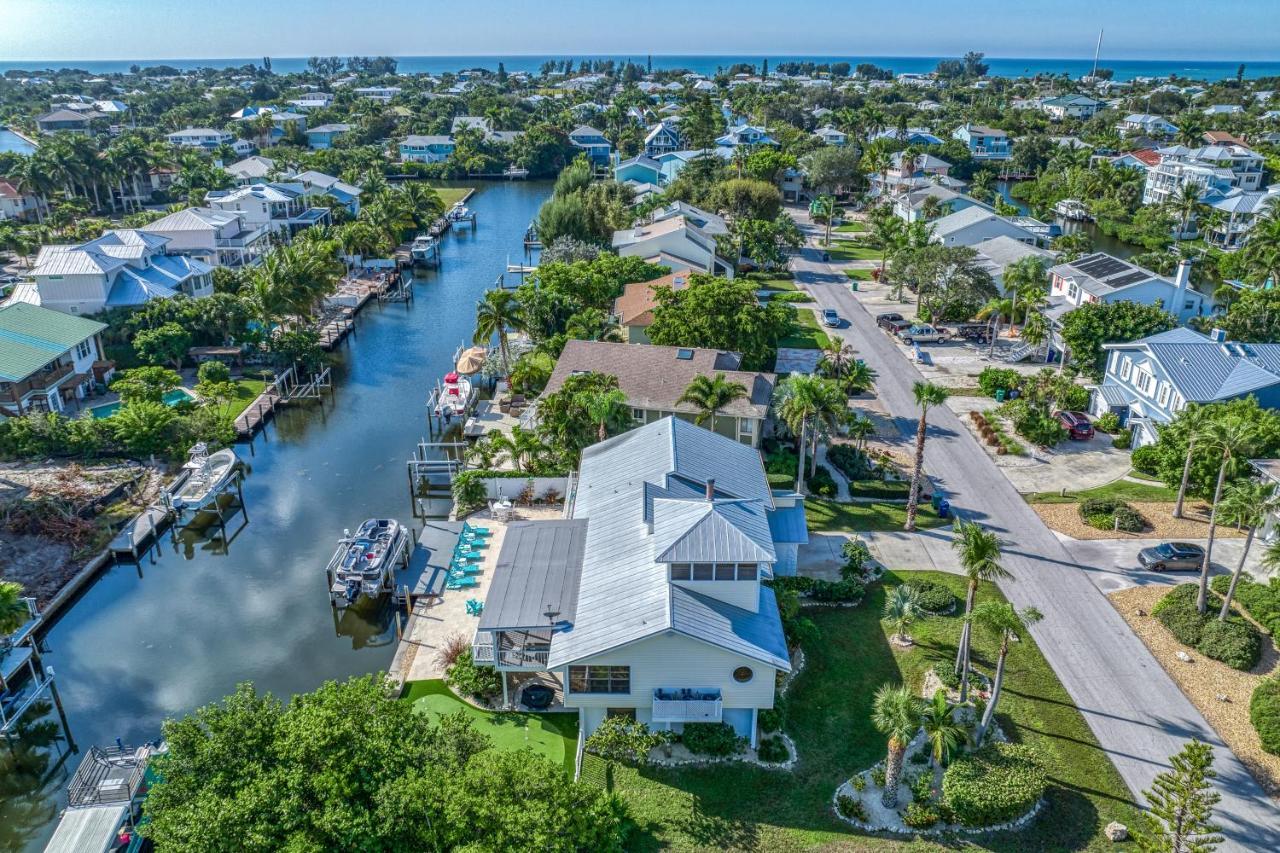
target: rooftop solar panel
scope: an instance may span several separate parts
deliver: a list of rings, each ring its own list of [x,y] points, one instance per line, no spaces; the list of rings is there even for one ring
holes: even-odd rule
[[[1146,273],[1139,271],[1134,271],[1120,277],[1108,280],[1106,283],[1112,287],[1121,287],[1129,284],[1148,279],[1149,277]]]

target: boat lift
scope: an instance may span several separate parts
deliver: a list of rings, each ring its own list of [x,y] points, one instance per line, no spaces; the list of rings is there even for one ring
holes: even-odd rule
[[[392,552],[383,560],[379,591],[379,596],[390,594],[398,601],[401,593],[396,584],[395,570],[408,568],[410,555],[409,545],[412,540],[412,531],[402,527],[399,535],[393,544]],[[337,569],[346,554],[351,542],[349,531],[344,531],[345,535],[339,542],[325,569],[325,574],[331,605],[335,609],[344,609],[355,602],[346,600],[345,585],[337,581]]]
[[[15,632],[0,638],[0,700],[0,733],[12,747],[13,736],[22,718],[47,694],[51,696],[61,719],[64,730],[68,729],[64,710],[54,681],[55,671],[42,663],[35,633],[44,622],[33,597],[21,600],[29,616]]]

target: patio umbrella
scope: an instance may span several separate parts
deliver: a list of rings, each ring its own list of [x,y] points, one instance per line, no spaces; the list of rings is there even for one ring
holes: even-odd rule
[[[488,355],[487,347],[475,346],[463,352],[456,364],[457,372],[463,374],[473,374],[479,371],[483,365]]]

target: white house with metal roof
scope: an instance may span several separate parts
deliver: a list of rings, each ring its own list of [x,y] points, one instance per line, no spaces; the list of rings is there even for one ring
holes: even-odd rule
[[[269,247],[270,229],[264,225],[249,226],[242,212],[200,207],[187,208],[168,215],[145,226],[144,232],[168,238],[166,249],[169,254],[178,254],[200,261],[209,266],[239,267],[257,265]]]
[[[1133,446],[1140,447],[1157,441],[1157,426],[1168,423],[1190,402],[1203,404],[1253,395],[1263,408],[1280,408],[1280,344],[1242,343],[1227,340],[1219,329],[1208,335],[1180,327],[1132,342],[1104,344],[1107,358],[1103,382],[1094,387],[1090,410],[1095,414],[1113,411],[1133,430]]]
[[[83,398],[95,379],[105,382],[110,376],[112,365],[102,361],[99,334],[107,327],[103,323],[62,313],[26,303],[13,303],[0,307],[0,417],[20,416],[32,411],[62,412],[70,403]]]
[[[735,277],[734,263],[719,254],[714,237],[699,228],[683,216],[675,216],[661,221],[638,225],[632,228],[614,232],[611,245],[618,255],[640,257],[674,268],[681,267],[731,278]]]
[[[255,183],[229,190],[209,191],[204,199],[211,209],[237,213],[242,216],[246,229],[265,227],[272,232],[291,236],[298,231],[317,224],[327,224],[330,220],[329,208],[311,205],[312,194],[318,195],[310,185],[290,180],[267,183]]]
[[[586,448],[565,520],[517,522],[506,533],[473,646],[476,661],[494,664],[503,674],[505,700],[515,701],[508,691],[510,673],[539,672],[557,681],[566,708],[578,710],[583,731],[589,735],[609,714],[625,714],[654,727],[681,731],[686,723],[724,722],[755,744],[759,710],[773,708],[777,673],[790,671],[791,665],[775,594],[763,581],[773,577],[783,554],[806,539],[803,504],[795,495],[771,492],[757,450],[670,416]]]
[[[1050,316],[1054,317],[1087,303],[1134,302],[1145,305],[1160,305],[1181,323],[1206,313],[1205,296],[1190,286],[1190,261],[1181,261],[1173,281],[1145,268],[1099,251],[1050,268]],[[1064,306],[1061,310],[1054,311],[1054,306]]]

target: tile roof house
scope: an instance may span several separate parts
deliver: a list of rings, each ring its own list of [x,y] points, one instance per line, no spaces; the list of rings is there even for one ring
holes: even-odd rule
[[[99,335],[107,327],[103,323],[22,302],[0,306],[0,417],[20,416],[32,411],[60,412],[84,397],[95,381],[104,382],[110,378],[113,364],[102,361]]]
[[[1097,414],[1112,410],[1132,429],[1135,448],[1153,443],[1158,438],[1156,426],[1169,423],[1189,402],[1204,404],[1253,395],[1263,408],[1280,409],[1280,343],[1240,343],[1227,340],[1219,329],[1207,335],[1182,327],[1131,342],[1104,344],[1107,359],[1103,382],[1094,388],[1091,411]]]
[[[632,420],[638,424],[650,423],[672,414],[691,422],[699,413],[697,407],[679,400],[696,377],[723,375],[728,382],[741,384],[748,391],[746,396],[725,406],[716,416],[714,424],[708,419],[703,425],[723,436],[754,447],[758,446],[768,414],[776,379],[775,374],[740,370],[741,356],[736,353],[700,348],[684,348],[595,341],[571,340],[566,344],[543,394],[555,393],[572,374],[595,372],[615,376],[632,410]]]
[[[791,665],[774,591],[765,584],[806,540],[803,505],[794,494],[770,491],[758,451],[670,416],[585,449],[566,520],[515,522],[505,536],[473,645],[474,658],[501,671],[506,702],[519,700],[509,694],[512,673],[535,672],[558,683],[566,709],[578,710],[581,730],[589,735],[609,713],[627,713],[655,728],[681,731],[687,722],[723,722],[756,744],[758,711],[773,707],[777,674],[791,671]]]
[[[684,288],[689,283],[690,269],[680,269],[669,274],[650,281],[630,283],[624,286],[623,294],[615,299],[613,307],[614,315],[626,335],[627,343],[636,344],[648,344],[647,328],[653,321],[653,310],[658,303],[654,290],[668,288],[678,290]]]

